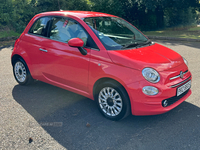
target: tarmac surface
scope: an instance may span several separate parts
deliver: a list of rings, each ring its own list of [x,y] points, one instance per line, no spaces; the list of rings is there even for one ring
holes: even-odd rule
[[[10,58],[13,46],[7,46],[0,49],[0,149],[18,149],[22,150],[43,149],[55,149],[82,150],[109,149],[116,150],[121,149],[126,150],[180,150],[200,150],[200,144],[200,83],[200,43],[196,42],[158,41],[157,42],[170,48],[176,51],[188,60],[189,64],[189,68],[193,75],[192,86],[192,94],[187,100],[177,107],[169,112],[161,115],[153,116],[130,116],[120,121],[116,122],[105,119],[99,112],[94,102],[87,98],[82,96],[51,85],[38,81],[29,86],[20,86],[15,80],[12,73],[12,68]]]

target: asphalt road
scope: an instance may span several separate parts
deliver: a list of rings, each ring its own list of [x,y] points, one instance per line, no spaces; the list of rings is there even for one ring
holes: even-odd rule
[[[145,116],[141,117],[131,116],[118,122],[111,121],[106,119],[99,113],[95,104],[92,100],[76,94],[39,81],[29,86],[22,86],[18,85],[13,76],[10,60],[11,51],[12,47],[5,47],[0,49],[0,149],[18,149],[22,150],[41,149],[67,149],[71,150],[75,149],[79,150],[84,149],[90,150],[101,149],[111,149],[115,150],[119,149],[150,150],[200,150],[200,144],[200,83],[200,43],[179,42],[159,41],[158,42],[178,52],[188,60],[190,69],[193,75],[192,90],[192,95],[183,103],[171,111],[162,115],[152,116]]]

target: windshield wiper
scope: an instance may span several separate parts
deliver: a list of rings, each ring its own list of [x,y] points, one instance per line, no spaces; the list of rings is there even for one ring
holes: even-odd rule
[[[135,47],[137,48],[148,44],[149,45],[151,45],[152,44],[150,40],[145,41],[147,42],[137,43],[137,42],[124,45],[122,48],[122,49],[126,48]]]
[[[140,43],[136,46],[139,47],[146,45],[150,45],[149,46],[153,43],[149,40],[147,40],[147,41],[143,43]]]
[[[122,47],[122,49],[131,47],[135,47],[139,45],[140,44],[136,42],[134,43],[127,44]]]

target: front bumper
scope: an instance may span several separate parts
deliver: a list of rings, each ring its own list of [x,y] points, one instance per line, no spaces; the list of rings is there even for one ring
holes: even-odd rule
[[[188,70],[188,72],[183,79],[176,79],[176,81],[166,82],[167,81],[159,83],[161,84],[156,84],[150,83],[146,80],[138,82],[128,85],[128,92],[131,104],[131,110],[133,115],[141,116],[142,115],[155,115],[164,113],[169,111],[176,107],[188,98],[191,94],[191,89],[188,90],[183,93],[179,96],[177,98],[177,88],[188,82],[192,79],[191,73]],[[150,96],[146,95],[142,92],[142,88],[145,86],[152,86],[156,87],[159,91],[159,93],[158,94],[154,96]],[[162,101],[167,99],[169,103],[167,107],[163,107],[162,102]]]

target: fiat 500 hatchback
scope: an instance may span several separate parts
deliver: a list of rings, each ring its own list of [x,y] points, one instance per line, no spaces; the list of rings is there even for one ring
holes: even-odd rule
[[[113,120],[118,120],[123,118],[131,113],[134,115],[154,115],[164,113],[174,108],[188,98],[191,93],[190,89],[192,76],[190,71],[188,70],[187,61],[177,53],[170,49],[152,42],[132,25],[119,17],[103,13],[80,11],[58,11],[42,13],[34,16],[20,37],[16,40],[11,58],[13,68],[14,76],[17,82],[22,85],[30,84],[34,80],[39,80],[65,89],[82,95],[96,101],[98,107],[101,113],[107,118]]]

